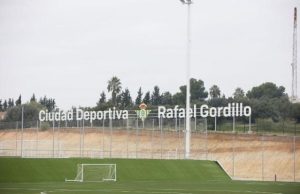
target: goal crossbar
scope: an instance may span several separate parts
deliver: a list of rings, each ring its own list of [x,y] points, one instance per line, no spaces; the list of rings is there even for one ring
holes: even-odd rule
[[[116,164],[78,164],[77,167],[77,174],[75,178],[76,179],[69,180],[71,179],[65,179],[66,182],[95,182],[112,181],[116,181],[117,177],[116,166]]]

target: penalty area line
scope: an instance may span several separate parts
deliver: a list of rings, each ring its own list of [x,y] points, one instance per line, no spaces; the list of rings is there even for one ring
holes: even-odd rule
[[[154,191],[145,191],[133,190],[135,191],[126,190],[112,189],[108,190],[92,189],[54,189],[56,190],[46,191],[46,193],[61,192],[102,192],[113,193],[117,191],[117,192],[128,193],[141,193],[158,194],[193,194],[189,192],[179,192],[173,191],[175,192],[169,191],[158,191],[160,190]]]
[[[185,190],[186,189],[174,189],[174,191],[171,191],[171,189],[160,189],[162,190],[156,189],[156,191],[146,191],[136,190],[132,191],[128,190],[112,189],[107,190],[95,189],[56,189],[51,191],[45,191],[50,193],[59,191],[62,192],[103,192],[112,193],[116,192],[129,193],[139,193],[158,194],[192,194],[195,192],[204,192],[208,193],[219,192],[240,193],[245,193],[264,194],[282,194],[284,193],[274,192],[257,191],[243,190],[244,191],[236,190],[205,190],[207,189],[199,190],[195,190],[184,192]],[[180,190],[182,191],[180,192],[179,190]]]
[[[193,190],[192,193],[188,192],[184,192],[185,189],[174,189],[174,191],[171,190],[173,189],[156,189],[156,191],[142,191],[134,190],[134,191],[118,189],[53,189],[55,190],[50,190],[42,191],[46,193],[63,192],[103,192],[112,193],[116,192],[129,193],[140,193],[159,194],[191,194],[195,191],[196,192],[209,192],[207,193],[214,192],[220,192],[239,193],[246,193],[265,194],[282,194],[284,193],[274,192],[257,191],[243,190],[244,191],[236,190],[209,190],[205,189],[201,190]],[[0,188],[0,190],[19,190],[36,191],[40,191],[43,189],[33,188],[23,188],[17,187],[19,188],[7,187],[3,187],[5,188]]]
[[[196,190],[194,191],[207,192],[223,192],[238,193],[249,193],[264,194],[282,194],[284,193],[273,192],[257,191],[243,190],[244,191],[236,190]]]

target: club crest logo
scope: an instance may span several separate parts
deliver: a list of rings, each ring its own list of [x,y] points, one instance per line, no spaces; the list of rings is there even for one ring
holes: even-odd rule
[[[140,110],[136,110],[135,112],[136,112],[138,118],[139,118],[143,121],[145,120],[151,111],[152,110],[145,110],[147,109],[147,105],[144,103],[143,103],[139,105]]]

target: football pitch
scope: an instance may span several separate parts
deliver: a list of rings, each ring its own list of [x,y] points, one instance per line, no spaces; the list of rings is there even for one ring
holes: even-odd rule
[[[274,194],[296,194],[300,193],[300,183],[270,182],[244,181],[235,181],[231,180],[217,163],[212,161],[180,160],[158,160],[112,159],[79,159],[75,158],[69,159],[42,159],[0,158],[0,194],[32,193],[43,194],[79,193],[94,194],[98,193],[117,194],[131,193],[140,194],[185,194],[208,193],[217,194],[221,193]],[[81,163],[98,164],[112,163],[117,164],[117,182],[95,182],[91,183],[79,182],[65,182],[65,179],[74,179],[77,172],[77,164]]]

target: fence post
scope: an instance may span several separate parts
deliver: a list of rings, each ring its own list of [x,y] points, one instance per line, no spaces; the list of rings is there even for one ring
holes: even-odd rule
[[[138,116],[136,119],[136,158],[138,158],[138,137],[139,139],[138,135],[139,137],[138,131],[139,125],[138,120]]]
[[[104,158],[105,156],[105,128],[104,130],[105,126],[105,120],[103,117],[102,124],[102,154]]]
[[[177,127],[177,114],[175,117],[175,130],[177,133],[178,128]]]
[[[205,148],[206,152],[205,150],[206,157],[205,155],[206,160],[208,160],[208,137],[207,122],[207,118],[205,118],[204,124],[205,122],[204,126],[205,124],[205,140],[206,138],[205,143]]]
[[[162,151],[162,137],[163,139],[162,134],[162,118],[161,117],[157,118],[159,119],[160,135],[160,159],[162,159],[162,154],[163,156]]]
[[[39,139],[38,132],[39,134],[38,128],[39,130],[38,125],[39,123],[37,119],[37,123],[36,134],[36,157],[40,157],[38,155],[38,143]]]
[[[232,124],[233,128],[234,129],[232,129],[234,133],[235,131],[235,116],[233,116],[233,126]]]
[[[77,127],[79,130],[79,136],[80,140],[79,145],[79,154],[81,158],[82,156],[82,129],[83,128],[79,127],[79,120],[77,120]]]
[[[178,138],[179,142],[182,142],[183,142],[181,136],[181,122],[179,117],[178,124],[179,129],[178,132]],[[180,144],[181,150],[183,145],[180,143]]]
[[[176,145],[180,148],[181,148],[181,144],[180,131],[181,131],[180,124],[180,117],[178,120],[177,132],[178,134],[178,144],[180,145]],[[181,154],[179,150],[179,157],[180,159],[180,154]],[[177,116],[176,119],[177,121]]]
[[[215,119],[215,124],[214,129],[215,127],[215,133],[217,130],[217,116],[215,116],[214,121]]]
[[[235,143],[236,137],[235,139],[235,134],[233,134],[232,139],[233,137],[232,146],[232,177],[235,177]]]
[[[194,117],[195,123],[195,127],[194,128],[196,133],[197,129],[197,121],[196,117]]]
[[[110,117],[109,121],[110,131],[110,158],[112,158],[112,134],[113,136],[112,131],[112,120]]]
[[[293,139],[293,156],[294,162],[293,167],[293,171],[294,183],[296,180],[296,136],[294,136]]]
[[[59,122],[59,126],[57,130],[57,139],[58,145],[57,143],[58,150],[57,148],[58,152],[57,150],[58,156],[59,157],[61,157],[61,153],[62,151],[61,150],[62,148],[60,140],[60,133],[61,125]]]
[[[251,114],[249,117],[249,129],[248,133],[250,133],[252,132],[251,129],[252,131],[251,126],[252,123],[251,118]]]
[[[18,121],[16,121],[16,149],[15,156],[18,156]]]
[[[285,127],[285,123],[283,118],[282,124],[283,134],[284,134]]]
[[[153,138],[155,127],[154,128],[155,121],[153,118],[152,125],[152,130],[151,143],[151,157],[153,160]]]
[[[261,158],[262,162],[261,160],[262,167],[261,172],[262,170],[262,180],[264,180],[264,146],[263,148],[264,142],[264,136],[262,133],[261,142],[261,150],[262,148],[261,154]]]
[[[23,116],[24,118],[23,112],[24,114],[24,106],[22,106],[22,110],[21,121],[21,157],[23,157],[23,138],[24,124],[24,120]]]
[[[54,131],[55,131],[54,127],[55,125],[54,121],[54,117],[53,115],[53,119],[52,126],[53,124],[52,129],[52,158],[54,158],[54,154],[55,146],[54,142],[55,140]]]
[[[83,158],[85,155],[85,145],[84,147],[85,141],[85,123],[83,118],[82,123],[82,146]]]
[[[127,160],[129,156],[128,150],[129,148],[129,120],[128,122],[129,118],[127,118],[126,123],[127,137]]]

